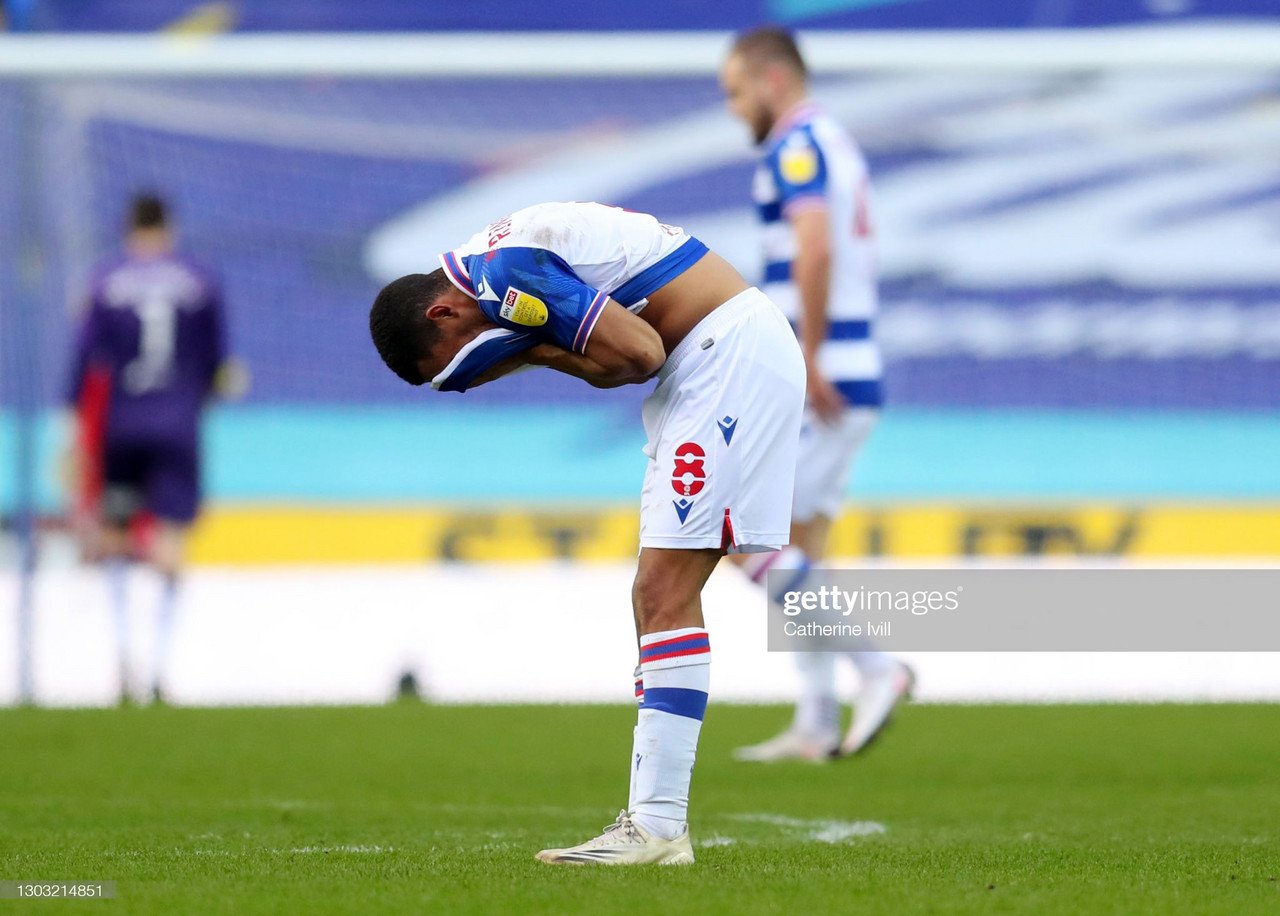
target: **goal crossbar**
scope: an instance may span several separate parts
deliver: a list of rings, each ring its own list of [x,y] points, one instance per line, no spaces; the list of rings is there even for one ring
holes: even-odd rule
[[[600,76],[652,77],[714,75],[732,38],[726,32],[512,33],[238,34],[216,36],[140,35],[0,35],[0,77],[166,76],[179,77],[278,77],[318,75],[357,77],[513,77]],[[811,67],[818,75],[886,71],[1027,72],[1066,72],[1100,69],[1273,69],[1280,65],[1280,26],[1261,23],[1253,25],[1210,25],[1074,30],[1019,30],[803,32],[799,36]]]

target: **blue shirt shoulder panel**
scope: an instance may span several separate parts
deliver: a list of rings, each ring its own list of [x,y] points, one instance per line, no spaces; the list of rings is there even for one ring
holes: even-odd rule
[[[584,283],[563,259],[549,250],[531,247],[506,247],[465,257],[466,267],[474,287],[477,301],[483,313],[501,327],[529,334],[535,339],[551,342],[567,350],[582,353],[608,298],[607,294]]]
[[[805,122],[789,130],[770,147],[765,156],[765,161],[771,172],[778,190],[779,202],[784,208],[788,202],[801,197],[825,195],[827,183],[827,166],[821,149],[814,137],[812,127]]]

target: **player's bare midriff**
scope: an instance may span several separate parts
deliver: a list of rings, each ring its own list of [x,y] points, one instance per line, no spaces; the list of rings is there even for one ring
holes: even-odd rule
[[[669,354],[700,321],[718,307],[750,287],[732,265],[713,252],[709,252],[692,266],[670,282],[649,295],[647,306],[639,315],[657,331],[663,343],[665,351]]]

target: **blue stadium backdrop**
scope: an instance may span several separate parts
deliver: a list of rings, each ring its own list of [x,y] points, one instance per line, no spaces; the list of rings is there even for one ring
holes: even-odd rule
[[[366,336],[367,307],[379,284],[403,272],[432,269],[435,253],[516,207],[545,199],[595,199],[656,213],[695,232],[753,276],[759,269],[749,197],[752,151],[709,78],[606,79],[67,81],[42,85],[34,96],[0,81],[0,123],[28,123],[32,130],[0,133],[0,301],[21,301],[24,279],[39,275],[37,334],[5,349],[35,347],[43,428],[39,504],[57,509],[51,418],[63,385],[71,319],[88,265],[116,245],[122,204],[130,192],[149,187],[173,198],[186,246],[224,274],[235,348],[255,375],[247,401],[217,410],[209,426],[211,494],[215,501],[338,504],[629,502],[642,474],[637,390],[603,394],[555,375],[532,375],[460,397],[407,389],[380,366]],[[876,179],[890,410],[858,473],[855,491],[864,500],[1280,500],[1280,264],[1276,240],[1280,203],[1276,73],[882,76],[824,81],[817,93],[861,138]],[[393,17],[400,4],[366,3],[357,24],[348,4],[241,4],[244,27],[309,26],[467,26],[460,4],[434,4],[431,21]],[[772,0],[759,13],[828,24],[957,25],[943,2],[871,3]],[[187,6],[158,0],[107,15],[107,4],[37,3],[33,17],[66,28],[155,27]],[[1158,4],[1055,4],[1070,24],[1146,19]],[[1037,2],[968,4],[965,25],[1037,24]],[[585,27],[657,25],[599,4]],[[1224,0],[1194,10],[1222,15],[1260,13],[1262,4]],[[14,380],[9,372],[1,437],[12,453]],[[711,4],[692,5],[685,25],[723,26]],[[545,27],[565,27],[575,6],[549,5]],[[14,474],[0,474],[0,500],[14,504]],[[36,249],[39,266],[18,257]]]
[[[511,0],[492,0],[481,5],[469,0],[434,0],[428,3],[407,3],[402,0],[243,0],[236,2],[198,3],[191,0],[10,0],[15,18],[30,28],[77,31],[117,31],[157,29],[193,13],[219,12],[240,28],[254,30],[491,30],[496,29],[603,30],[736,29],[771,21],[812,28],[959,28],[1074,27],[1207,18],[1272,17],[1276,11],[1272,0],[970,0],[799,0],[686,0],[680,3],[624,4],[593,3],[576,0],[532,4]]]

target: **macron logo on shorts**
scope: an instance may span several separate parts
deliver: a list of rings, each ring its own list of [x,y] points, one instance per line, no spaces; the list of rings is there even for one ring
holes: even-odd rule
[[[726,443],[726,446],[730,444],[738,422],[737,418],[732,418],[727,415],[725,417],[717,421],[719,427]]]

